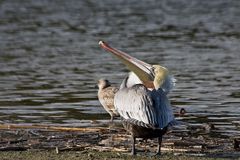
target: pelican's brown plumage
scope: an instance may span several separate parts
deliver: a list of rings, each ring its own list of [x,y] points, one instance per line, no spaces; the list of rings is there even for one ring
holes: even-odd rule
[[[114,97],[116,93],[118,90],[118,88],[111,86],[111,84],[108,80],[104,79],[100,79],[98,82],[98,89],[99,87],[98,94],[98,98],[100,102],[106,111],[110,114],[111,118],[111,122],[112,122],[114,117],[119,115],[114,106]]]

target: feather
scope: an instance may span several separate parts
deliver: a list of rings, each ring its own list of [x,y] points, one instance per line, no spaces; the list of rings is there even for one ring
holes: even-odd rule
[[[176,85],[176,81],[177,81],[173,76],[169,75],[168,75],[165,80],[161,87],[165,93],[169,93],[174,87]]]
[[[120,115],[121,116],[125,119],[134,119],[138,121],[140,121],[148,125],[160,128],[163,128],[167,126],[169,122],[170,122],[175,119],[174,118],[172,110],[169,102],[165,92],[160,88],[159,90],[155,90],[151,91],[147,89],[144,85],[140,84],[137,84],[129,88],[123,88],[118,91],[115,96],[114,100],[114,104],[116,108]]]

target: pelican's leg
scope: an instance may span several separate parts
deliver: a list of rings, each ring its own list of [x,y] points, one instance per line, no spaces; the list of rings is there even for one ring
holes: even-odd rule
[[[158,149],[156,155],[161,155],[161,146],[162,140],[162,136],[160,137],[158,137]]]
[[[135,143],[136,139],[133,135],[132,138],[132,150],[131,154],[134,155],[136,155],[135,147]]]

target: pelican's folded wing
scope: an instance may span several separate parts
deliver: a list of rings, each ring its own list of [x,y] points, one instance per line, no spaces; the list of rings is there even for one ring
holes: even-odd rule
[[[154,106],[154,103],[151,96],[151,91],[148,91],[146,87],[140,84],[137,84],[132,87],[119,90],[116,94],[114,100],[114,104],[116,108],[120,115],[121,116],[125,119],[135,119],[137,120],[153,126],[158,126],[156,110]]]

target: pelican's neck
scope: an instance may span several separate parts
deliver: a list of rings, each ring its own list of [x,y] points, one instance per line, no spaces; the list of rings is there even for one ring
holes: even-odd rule
[[[129,76],[125,77],[120,86],[120,90],[121,89],[129,87],[127,86],[127,82],[129,78]]]

